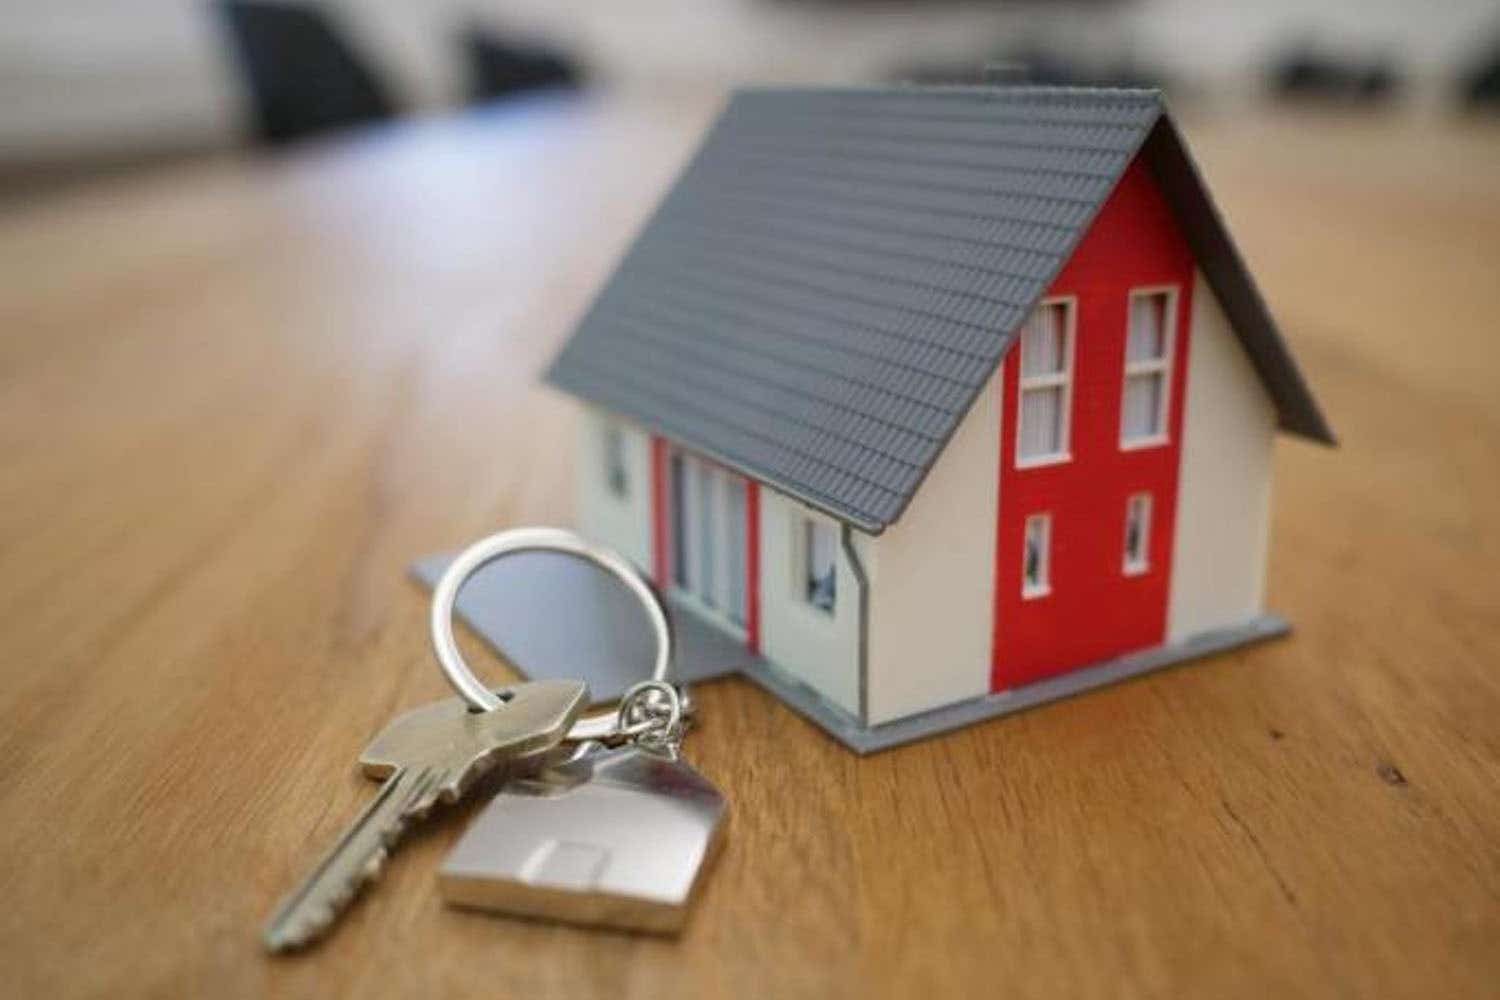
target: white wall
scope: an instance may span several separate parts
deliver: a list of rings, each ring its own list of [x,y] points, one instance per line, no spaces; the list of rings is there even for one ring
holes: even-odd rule
[[[1001,397],[998,369],[983,389],[900,520],[872,541],[867,570],[871,578],[868,690],[869,723],[879,723],[987,693],[990,687],[994,609],[994,565],[998,522]]]
[[[1210,288],[1198,272],[1195,279],[1186,407],[1168,619],[1169,642],[1201,632],[1244,622],[1261,613],[1269,529],[1272,449],[1275,427],[1275,409]]]
[[[616,497],[608,488],[604,433],[613,417],[596,408],[586,405],[578,425],[578,446],[576,456],[576,477],[578,528],[584,536],[619,551],[649,573],[652,567],[651,460],[649,435],[639,426],[627,421],[615,421],[623,431],[627,476],[626,496]]]
[[[761,567],[760,571],[761,649],[763,656],[856,717],[859,711],[859,584],[841,544],[836,564],[835,603],[832,615],[808,604],[804,599],[800,549],[804,517],[823,521],[840,530],[834,521],[763,485],[760,494]],[[865,545],[864,540],[856,539],[857,549]],[[868,556],[861,551],[862,563]]]

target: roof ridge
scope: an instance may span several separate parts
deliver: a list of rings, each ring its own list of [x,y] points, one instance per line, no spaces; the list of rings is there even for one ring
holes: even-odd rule
[[[1078,97],[1085,96],[1106,99],[1130,99],[1165,105],[1163,91],[1157,87],[1118,87],[1000,82],[992,83],[939,83],[894,82],[884,83],[819,85],[802,84],[752,83],[731,88],[730,94],[860,95],[867,96],[898,94],[907,95],[956,96]]]

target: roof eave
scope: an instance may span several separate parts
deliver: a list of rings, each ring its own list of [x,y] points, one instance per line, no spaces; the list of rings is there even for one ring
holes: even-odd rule
[[[1159,185],[1173,207],[1200,270],[1216,295],[1251,362],[1275,404],[1280,430],[1330,446],[1337,446],[1336,436],[1306,381],[1251,274],[1245,264],[1181,134],[1169,112],[1159,117],[1142,148]]]
[[[840,522],[873,536],[882,534],[900,515],[884,521],[869,518],[839,504],[801,489],[776,477],[772,477],[737,461],[733,457],[700,447],[684,445],[686,449],[749,480],[771,488],[785,496]],[[576,391],[555,377],[550,369],[542,376],[545,383],[591,407],[609,413],[613,419],[628,421],[652,436],[659,436],[675,443],[676,439],[670,432],[629,415],[605,402]]]

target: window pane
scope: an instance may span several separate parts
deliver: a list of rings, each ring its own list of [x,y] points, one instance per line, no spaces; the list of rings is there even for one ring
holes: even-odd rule
[[[1151,499],[1149,494],[1137,494],[1130,497],[1127,503],[1124,562],[1124,567],[1127,572],[1143,572],[1148,566],[1151,508]]]
[[[805,592],[808,602],[819,609],[830,612],[834,611],[836,582],[835,561],[836,533],[833,525],[807,519],[804,523],[804,564],[806,568]]]
[[[1127,357],[1127,361],[1142,361],[1162,359],[1165,355],[1166,306],[1168,297],[1164,292],[1133,296],[1130,301],[1130,312]]]
[[[1165,374],[1157,371],[1148,373],[1128,375],[1125,382],[1122,418],[1122,436],[1126,441],[1159,436],[1162,432],[1162,394]]]
[[[746,590],[745,586],[747,533],[746,528],[746,485],[744,480],[737,476],[729,476],[726,481],[727,503],[726,518],[727,522],[725,559],[727,566],[727,612],[732,621],[744,625],[747,617]]]
[[[624,433],[617,424],[610,424],[605,428],[604,441],[604,456],[607,488],[611,494],[617,498],[626,498],[628,491],[628,482],[625,451],[626,447]]]
[[[698,568],[697,593],[706,605],[713,607],[717,604],[714,584],[715,576],[715,557],[717,524],[713,468],[703,463],[695,463],[697,467],[698,535]]]
[[[1021,458],[1032,458],[1056,454],[1063,450],[1062,431],[1063,405],[1065,391],[1062,385],[1023,390],[1021,394],[1020,431],[1019,449]]]
[[[674,452],[670,459],[672,543],[672,580],[680,587],[687,588],[687,538],[686,523],[688,514],[686,473],[683,455]]]
[[[1050,533],[1050,515],[1032,515],[1026,519],[1024,531],[1022,592],[1024,596],[1035,596],[1047,591],[1049,587]]]
[[[1139,561],[1142,548],[1142,526],[1139,507],[1133,504],[1127,521],[1126,544],[1126,554],[1127,562],[1134,563]]]
[[[1056,303],[1039,306],[1023,327],[1021,349],[1021,375],[1026,376],[1062,373],[1065,365],[1065,304]]]

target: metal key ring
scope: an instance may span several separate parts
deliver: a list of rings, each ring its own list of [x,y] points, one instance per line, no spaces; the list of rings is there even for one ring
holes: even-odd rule
[[[452,625],[454,607],[461,585],[481,567],[504,556],[527,551],[552,551],[578,557],[610,573],[627,587],[644,608],[656,639],[656,655],[649,683],[666,684],[674,652],[674,635],[665,609],[658,594],[629,562],[610,550],[592,545],[571,531],[553,528],[522,528],[503,531],[480,540],[469,546],[447,567],[434,590],[430,615],[430,632],[435,653],[444,675],[473,710],[492,711],[504,702],[476,678],[456,645]],[[577,720],[567,736],[569,740],[604,739],[619,732],[621,714],[618,709]]]

